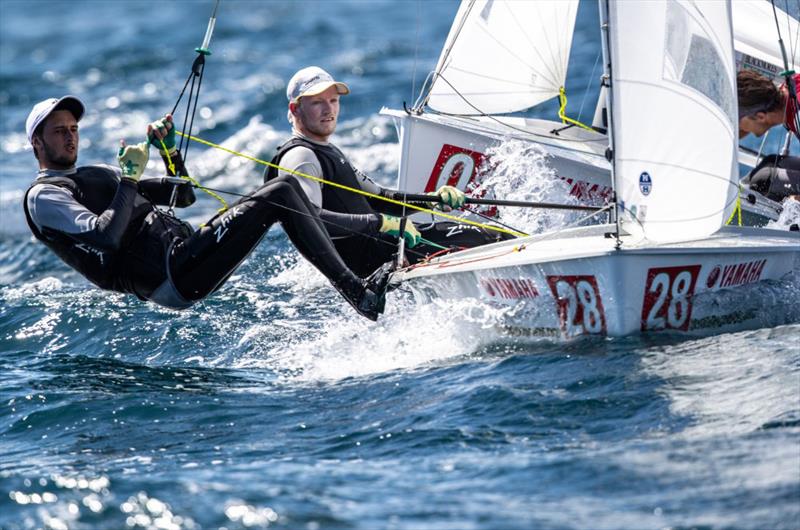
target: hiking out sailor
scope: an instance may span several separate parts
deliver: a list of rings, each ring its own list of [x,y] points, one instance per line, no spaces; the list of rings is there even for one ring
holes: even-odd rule
[[[85,111],[83,103],[73,95],[45,100],[35,105],[27,118],[26,132],[39,164],[38,176],[24,196],[23,204],[28,224],[33,234],[64,261],[100,288],[130,294],[176,310],[186,308],[220,288],[275,222],[280,222],[293,244],[334,286],[359,313],[373,320],[383,311],[386,277],[380,274],[365,280],[358,278],[342,261],[321,222],[296,180],[278,177],[213,217],[197,230],[156,205],[190,206],[196,200],[191,185],[174,175],[187,175],[179,152],[175,146],[175,128],[170,115],[150,124],[146,131],[151,144],[157,145],[166,164],[173,163],[174,171],[167,170],[168,177],[140,178],[149,158],[149,142],[126,146],[122,140],[118,155],[119,168],[103,165],[76,166],[79,148],[79,122]]]
[[[296,180],[319,213],[341,256],[352,270],[363,277],[391,258],[396,249],[401,225],[399,216],[404,214],[402,206],[366,196],[304,177],[299,173],[396,200],[402,200],[403,192],[383,188],[353,166],[339,148],[328,140],[335,132],[340,111],[340,96],[350,94],[350,89],[345,83],[337,81],[326,71],[311,65],[296,72],[287,85],[288,110],[287,117],[292,126],[292,137],[279,148],[271,163],[284,169],[271,166],[265,171],[264,180],[269,182],[276,178],[290,178]],[[424,239],[445,247],[471,247],[508,238],[507,234],[495,233],[470,225],[453,222],[440,222],[418,227],[409,219],[401,236],[405,238],[409,262],[414,263],[440,249],[420,241]],[[445,210],[462,207],[465,202],[465,194],[453,186],[442,186],[433,195],[438,196],[436,207]]]
[[[799,138],[797,126],[797,101],[789,97],[789,92],[785,85],[777,88],[773,81],[751,70],[744,70],[737,73],[737,87],[739,111],[739,135],[740,139],[751,133],[758,137],[762,136],[772,127],[782,125]],[[800,195],[800,158],[791,156],[768,155],[742,180],[744,184],[773,200],[780,201],[787,197]],[[794,78],[796,85],[800,87],[800,74],[796,74]]]

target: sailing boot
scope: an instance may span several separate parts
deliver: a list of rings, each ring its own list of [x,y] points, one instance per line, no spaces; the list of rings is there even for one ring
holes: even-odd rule
[[[380,298],[379,313],[383,313],[385,308],[385,296],[390,287],[389,284],[389,280],[396,267],[394,261],[389,261],[379,267],[364,280],[368,289],[379,295]]]
[[[385,292],[377,293],[370,288],[367,280],[362,280],[350,273],[342,277],[334,286],[340,293],[357,312],[363,316],[373,321],[377,321],[378,317],[383,311],[385,304]]]

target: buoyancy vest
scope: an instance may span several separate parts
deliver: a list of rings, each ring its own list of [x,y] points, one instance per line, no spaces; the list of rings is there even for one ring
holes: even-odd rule
[[[102,214],[108,207],[116,194],[119,182],[115,173],[110,169],[98,166],[85,166],[77,169],[73,175],[38,178],[25,193],[23,204],[27,222],[33,234],[65,262],[100,288],[136,295],[144,300],[167,278],[167,253],[174,239],[188,237],[192,232],[191,227],[178,219],[158,211],[152,203],[138,192],[135,196],[130,220],[117,251],[97,249],[66,233],[46,227],[39,229],[34,222],[28,209],[27,198],[31,188],[39,184],[50,184],[68,190],[77,201],[96,215]]]
[[[310,142],[302,138],[294,137],[278,148],[278,152],[272,160],[272,164],[264,174],[264,182],[277,177],[278,171],[274,165],[280,165],[280,160],[289,150],[301,146],[311,149],[317,157],[322,166],[323,179],[352,188],[361,189],[356,170],[337,149],[329,145],[322,145]],[[375,210],[364,196],[335,186],[320,184],[322,192],[322,207],[327,210],[336,212],[352,214],[374,214]]]

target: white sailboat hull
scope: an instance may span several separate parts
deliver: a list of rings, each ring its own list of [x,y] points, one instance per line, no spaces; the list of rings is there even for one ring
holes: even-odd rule
[[[507,309],[504,326],[516,332],[560,335],[566,338],[588,335],[622,336],[642,332],[699,330],[757,318],[764,309],[757,303],[751,308],[726,295],[738,292],[745,301],[747,290],[762,282],[790,282],[800,266],[800,233],[748,228],[726,228],[710,237],[695,241],[656,245],[640,245],[623,235],[621,248],[617,250],[615,238],[604,235],[613,231],[612,225],[569,230],[548,236],[534,236],[450,254],[427,264],[397,272],[395,280],[404,282],[421,301],[432,298],[471,299]]]

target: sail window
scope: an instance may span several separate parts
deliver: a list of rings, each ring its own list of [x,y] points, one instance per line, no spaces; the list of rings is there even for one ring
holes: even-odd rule
[[[679,82],[701,93],[714,102],[726,115],[733,127],[736,120],[733,87],[723,60],[709,35],[687,10],[676,2],[669,2],[667,6],[666,27],[666,39],[663,75],[665,80]]]

